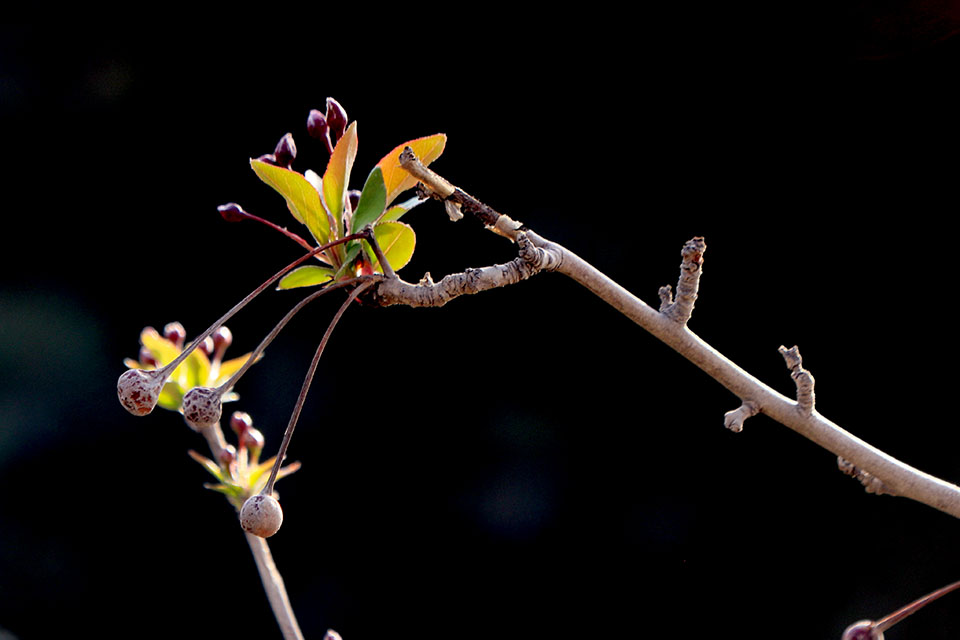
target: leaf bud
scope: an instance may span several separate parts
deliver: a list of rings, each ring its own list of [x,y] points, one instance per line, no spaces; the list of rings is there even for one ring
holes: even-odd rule
[[[157,404],[160,393],[167,377],[156,371],[147,371],[140,369],[129,369],[119,377],[117,389],[120,402],[128,412],[134,415],[142,416],[150,413]]]
[[[240,510],[240,525],[247,532],[260,537],[265,538],[272,536],[279,530],[283,520],[283,513],[278,501],[270,496],[259,494],[247,499]]]
[[[236,411],[231,415],[230,422],[230,427],[240,438],[249,429],[253,427],[252,417],[246,412]]]
[[[178,349],[182,349],[186,335],[185,329],[181,323],[177,322],[173,322],[166,324],[163,330],[163,336],[175,344]]]
[[[323,113],[318,110],[314,109],[309,112],[307,123],[307,131],[311,138],[321,140],[326,138],[329,130],[328,122]]]
[[[345,109],[333,98],[329,97],[327,99],[326,113],[325,117],[329,127],[331,137],[334,143],[342,136],[347,126],[348,120]]]
[[[296,156],[297,150],[291,133],[286,133],[277,144],[275,148],[274,155],[277,165],[283,167],[290,168]]]
[[[182,409],[185,420],[190,427],[197,431],[211,427],[220,420],[222,409],[221,394],[219,389],[206,387],[194,387],[183,396]]]
[[[217,207],[217,209],[223,219],[228,222],[238,222],[244,220],[247,215],[246,213],[239,204],[231,202]]]

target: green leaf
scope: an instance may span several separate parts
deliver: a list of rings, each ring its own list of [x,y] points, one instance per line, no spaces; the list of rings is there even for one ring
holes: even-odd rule
[[[340,225],[342,217],[344,198],[357,151],[357,124],[355,120],[347,129],[337,144],[331,156],[322,179],[323,196],[328,210],[335,221]]]
[[[395,271],[400,269],[409,262],[414,252],[416,241],[415,233],[409,225],[399,222],[388,222],[377,225],[374,229],[374,236],[389,264]],[[373,253],[372,248],[365,244],[368,253],[376,271],[382,272],[380,265]]]
[[[277,289],[283,290],[301,287],[316,286],[327,282],[333,279],[334,274],[334,270],[329,268],[311,265],[307,265],[298,268],[292,271],[282,278],[279,283]]]
[[[427,198],[422,199],[416,196],[401,203],[389,208],[381,217],[378,222],[383,222],[396,221],[411,209],[426,201]]]
[[[327,244],[330,233],[328,220],[317,190],[302,174],[282,167],[278,167],[255,159],[250,159],[251,166],[259,178],[283,196],[292,215],[300,222],[306,225],[319,244]]]
[[[381,169],[376,166],[369,175],[364,185],[357,208],[353,215],[351,229],[351,233],[356,233],[369,223],[373,223],[383,212],[386,204],[386,190]]]
[[[361,251],[361,241],[357,240],[347,241],[345,251],[344,260],[340,268],[335,275],[335,279],[339,280],[345,278],[351,278],[355,276],[353,269],[353,263]]]

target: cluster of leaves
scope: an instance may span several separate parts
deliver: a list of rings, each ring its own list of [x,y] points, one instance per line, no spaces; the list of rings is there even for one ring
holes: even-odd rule
[[[361,191],[348,189],[358,145],[357,121],[347,124],[346,114],[336,101],[328,98],[327,113],[311,112],[307,130],[315,137],[326,136],[330,157],[323,176],[311,170],[300,173],[291,168],[297,151],[290,134],[284,135],[274,153],[249,161],[256,175],[283,196],[290,212],[296,220],[306,226],[317,245],[321,246],[360,231],[368,224],[373,226],[374,236],[390,266],[396,271],[406,265],[413,255],[416,239],[413,229],[399,219],[424,200],[415,197],[398,204],[393,204],[398,195],[416,185],[416,180],[400,167],[398,158],[404,147],[410,146],[425,165],[440,157],[446,143],[446,134],[437,134],[405,142],[383,157],[368,175]],[[383,271],[371,248],[358,239],[334,246],[316,256],[323,265],[307,265],[294,270],[279,282],[280,289],[320,285],[330,282]],[[343,128],[335,128],[339,121]]]

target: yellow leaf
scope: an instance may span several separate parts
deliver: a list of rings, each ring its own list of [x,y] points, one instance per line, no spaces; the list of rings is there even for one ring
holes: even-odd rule
[[[347,129],[337,144],[331,156],[322,180],[322,186],[324,198],[328,210],[335,221],[340,224],[344,201],[344,196],[356,155],[358,141],[356,120]]]

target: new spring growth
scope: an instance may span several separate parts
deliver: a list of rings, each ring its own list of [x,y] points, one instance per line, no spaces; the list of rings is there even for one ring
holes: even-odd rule
[[[158,369],[131,368],[119,377],[117,385],[118,398],[122,406],[133,415],[141,416],[149,414],[158,403],[163,388],[168,378],[190,355],[199,346],[228,320],[257,296],[295,267],[335,245],[363,237],[361,234],[351,234],[311,250],[276,273],[233,307],[169,363]],[[245,371],[256,358],[252,356],[238,373]],[[228,207],[231,216],[242,209]],[[224,391],[234,385],[230,382]],[[341,284],[353,284],[349,280]],[[321,291],[329,291],[332,287]],[[299,310],[300,305],[294,309]]]

